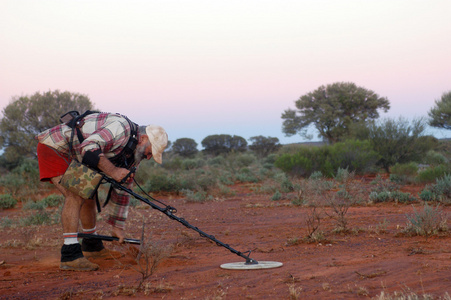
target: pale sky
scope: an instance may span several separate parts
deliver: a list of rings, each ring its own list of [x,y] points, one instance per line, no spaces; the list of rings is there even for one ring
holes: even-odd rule
[[[295,108],[294,102],[301,96],[322,86],[336,82],[353,82],[389,99],[392,109],[381,117],[424,117],[444,92],[451,90],[451,1],[395,1],[361,1],[340,0],[326,1],[204,0],[164,0],[46,1],[0,0],[0,106],[1,110],[11,101],[12,97],[56,90],[85,94],[102,111],[123,113],[139,124],[158,124],[166,129],[172,142],[183,137],[194,138],[199,145],[206,136],[214,134],[238,135],[247,139],[258,135],[278,137],[282,144],[304,141],[300,136],[284,137],[281,115],[288,108]],[[433,131],[438,138],[451,137],[450,131]]]

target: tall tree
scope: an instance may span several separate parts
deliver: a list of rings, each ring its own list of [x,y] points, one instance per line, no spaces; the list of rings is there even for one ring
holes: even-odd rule
[[[177,154],[184,157],[190,157],[195,155],[198,151],[197,147],[197,143],[192,139],[188,138],[180,138],[175,141],[172,146],[172,150]]]
[[[37,134],[60,123],[60,116],[69,111],[74,110],[81,112],[94,108],[87,96],[75,93],[63,92],[56,90],[43,93],[38,92],[31,96],[13,97],[11,101],[3,110],[3,116],[0,122],[0,148],[4,148],[4,157],[6,161],[11,164],[18,163],[23,157],[36,157],[36,152],[37,141],[35,137]]]
[[[271,153],[275,152],[280,149],[282,145],[280,144],[279,143],[279,139],[275,137],[266,137],[259,135],[261,136],[256,136],[252,137],[248,140],[252,141],[252,143],[249,147],[249,149],[253,151],[260,157],[265,157],[269,155]]]
[[[451,90],[442,94],[441,99],[435,101],[435,106],[427,113],[431,119],[429,121],[429,125],[433,127],[441,128],[446,129],[451,129]]]
[[[288,137],[298,133],[306,137],[308,128],[312,123],[319,133],[318,136],[332,143],[340,141],[342,137],[347,136],[350,125],[354,123],[377,119],[379,116],[378,110],[383,109],[386,113],[390,107],[388,99],[383,97],[379,97],[376,93],[350,82],[338,82],[325,86],[321,86],[314,91],[300,97],[295,103],[297,110],[288,109],[282,114],[283,124],[283,131]]]

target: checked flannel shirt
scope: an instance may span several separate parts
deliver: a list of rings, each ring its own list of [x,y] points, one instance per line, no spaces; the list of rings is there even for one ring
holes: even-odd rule
[[[131,129],[129,124],[125,118],[118,114],[104,113],[95,113],[86,116],[81,123],[81,130],[84,140],[81,144],[77,137],[76,133],[74,133],[72,154],[69,153],[69,144],[72,134],[72,129],[65,124],[61,124],[44,131],[36,136],[39,142],[48,146],[69,157],[75,156],[79,162],[87,151],[100,150],[107,158],[111,158],[120,153],[126,145],[131,133]],[[125,225],[125,221],[128,215],[129,195],[123,191],[113,189],[110,201],[111,208],[109,217],[107,222],[116,227],[124,229]],[[132,182],[126,187],[131,188]]]

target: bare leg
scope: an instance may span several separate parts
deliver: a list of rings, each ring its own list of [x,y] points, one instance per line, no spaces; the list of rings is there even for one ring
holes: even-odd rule
[[[69,191],[59,184],[59,182],[62,176],[50,178],[52,182],[63,195],[65,197],[65,201],[61,216],[62,220],[63,230],[64,233],[73,233],[78,232],[78,227],[80,216],[81,209],[85,201],[80,197],[76,195]]]
[[[83,229],[91,229],[95,227],[96,225],[96,207],[95,200],[91,199],[87,199],[89,200],[85,200],[81,208],[80,214],[80,218],[82,225]]]

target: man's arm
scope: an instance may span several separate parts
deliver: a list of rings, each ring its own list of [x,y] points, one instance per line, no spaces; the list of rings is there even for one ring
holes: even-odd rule
[[[97,167],[107,175],[116,181],[119,182],[128,175],[130,171],[124,168],[117,167],[112,164],[109,160],[109,159],[104,156],[104,154],[99,154],[99,161]]]

